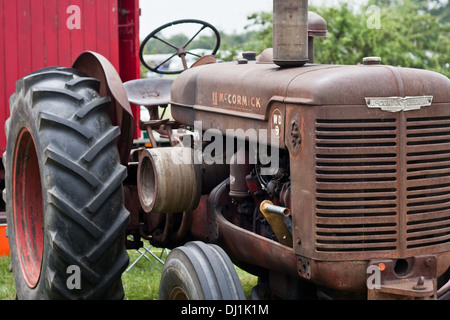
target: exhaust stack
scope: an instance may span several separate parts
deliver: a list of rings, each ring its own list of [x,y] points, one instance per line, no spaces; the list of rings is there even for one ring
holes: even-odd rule
[[[299,67],[304,65],[308,60],[308,0],[273,0],[273,59],[274,63],[282,67]]]

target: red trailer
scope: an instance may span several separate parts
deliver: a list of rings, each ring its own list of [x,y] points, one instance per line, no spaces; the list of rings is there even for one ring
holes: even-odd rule
[[[100,1],[88,0],[20,0],[10,1],[0,0],[0,123],[4,123],[9,116],[8,100],[14,91],[14,85],[17,80],[26,75],[41,68],[51,66],[65,66],[70,67],[78,56],[85,51],[93,51],[101,54],[109,60],[119,73],[123,81],[133,80],[140,77],[139,57],[139,0],[104,0]],[[6,142],[5,133],[3,128],[0,132],[0,151],[2,155],[5,150]]]
[[[124,82],[130,80],[140,78],[139,47],[139,0],[16,0],[12,1],[0,0],[0,126],[0,157],[6,149],[6,138],[4,128],[4,124],[9,115],[9,97],[14,93],[16,81],[28,74],[42,68],[52,66],[61,66],[70,67],[81,53],[85,51],[92,51],[100,53],[108,59],[116,69]],[[0,160],[0,189],[3,189],[4,171],[2,162]],[[5,222],[4,205],[0,209],[0,225]],[[134,108],[133,113],[139,110]]]

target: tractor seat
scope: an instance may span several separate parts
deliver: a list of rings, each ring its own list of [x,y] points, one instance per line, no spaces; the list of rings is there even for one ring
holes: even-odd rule
[[[158,106],[164,106],[170,104],[171,94],[171,88],[173,83],[173,79],[137,79],[124,83],[125,90],[127,94],[128,99],[131,104],[143,106],[147,107]]]

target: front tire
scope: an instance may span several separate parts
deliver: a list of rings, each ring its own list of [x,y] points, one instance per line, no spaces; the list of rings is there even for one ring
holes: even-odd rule
[[[6,121],[7,150],[3,158],[5,170],[5,186],[4,197],[6,204],[11,261],[16,287],[17,299],[122,299],[124,294],[120,276],[128,264],[129,257],[125,249],[125,231],[129,218],[129,213],[124,206],[122,183],[127,173],[126,168],[120,165],[119,153],[115,142],[120,133],[119,128],[112,125],[107,113],[110,102],[109,97],[101,98],[98,93],[100,82],[76,70],[64,68],[46,68],[26,76],[16,83],[16,91],[10,99],[11,117]]]
[[[159,300],[245,300],[245,295],[239,278],[231,261],[225,252],[219,246],[196,241],[174,249],[169,254],[164,264],[161,279],[159,295]]]

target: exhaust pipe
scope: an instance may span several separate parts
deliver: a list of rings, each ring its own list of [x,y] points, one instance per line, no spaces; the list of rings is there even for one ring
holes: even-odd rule
[[[271,227],[275,235],[280,243],[289,247],[293,247],[293,241],[291,233],[287,227],[283,220],[283,216],[288,217],[290,214],[290,210],[286,208],[274,205],[271,201],[265,199],[260,205],[260,211],[264,216]]]
[[[304,65],[308,60],[308,0],[273,0],[273,59],[274,63],[281,67],[299,67]]]

